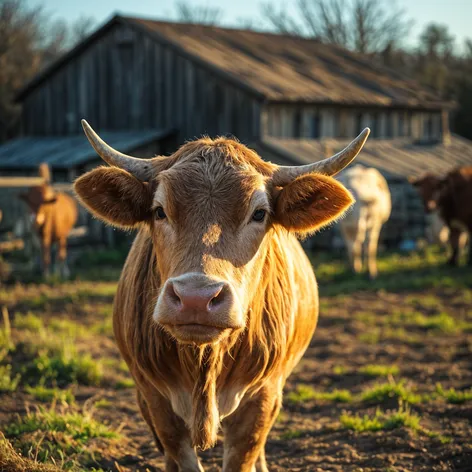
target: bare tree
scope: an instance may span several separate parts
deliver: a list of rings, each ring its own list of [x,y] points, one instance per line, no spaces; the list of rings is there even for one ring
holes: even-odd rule
[[[19,108],[13,104],[13,98],[15,91],[38,71],[41,65],[41,54],[37,47],[43,35],[38,21],[42,13],[40,7],[29,8],[24,0],[1,0],[0,5],[0,141],[4,140],[11,134],[19,116]]]
[[[0,142],[13,135],[17,127],[19,115],[19,108],[14,102],[14,94],[42,68],[56,58],[84,36],[91,29],[92,21],[89,17],[82,17],[70,25],[61,20],[51,21],[41,6],[30,7],[27,0],[0,0]]]
[[[296,16],[291,18],[282,7],[278,12],[270,3],[262,4],[263,14],[276,30],[284,33],[289,32],[315,38],[327,43],[342,46],[363,53],[376,53],[384,51],[388,47],[395,47],[403,41],[411,29],[412,22],[406,18],[404,10],[398,8],[393,0],[296,0]]]
[[[177,14],[177,20],[186,23],[192,23],[210,25],[216,25],[221,23],[223,16],[223,11],[218,7],[213,7],[206,5],[191,5],[184,0],[178,1],[175,5]]]

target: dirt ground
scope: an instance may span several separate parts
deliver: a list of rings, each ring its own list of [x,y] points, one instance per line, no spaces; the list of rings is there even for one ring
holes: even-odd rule
[[[270,471],[472,471],[472,402],[470,398],[454,400],[438,393],[438,383],[443,392],[463,392],[472,387],[472,290],[465,287],[434,288],[396,293],[385,290],[361,291],[322,298],[319,324],[309,349],[286,385],[283,409],[270,435],[266,449]],[[163,471],[163,458],[156,448],[135,403],[134,389],[128,385],[118,387],[117,378],[126,378],[126,372],[105,368],[104,376],[97,385],[78,384],[72,387],[76,404],[67,406],[56,404],[52,408],[93,409],[94,418],[120,433],[120,439],[93,438],[84,447],[93,451],[92,458],[83,461],[78,453],[78,463],[69,467],[56,456],[55,462],[62,467],[80,470]],[[47,327],[54,319],[67,319],[86,329],[74,336],[78,353],[88,352],[99,362],[109,359],[107,366],[119,361],[119,355],[113,341],[109,321],[114,288],[114,283],[81,283],[52,286],[30,284],[5,287],[2,292],[12,324],[12,337],[20,344],[25,332],[15,326],[15,316],[27,313],[39,315]],[[344,414],[375,417],[376,410],[388,413],[401,408],[420,418],[420,428],[401,426],[361,432],[345,428],[339,418]],[[15,391],[0,393],[0,430],[7,431],[7,426],[41,403],[25,391],[25,379]],[[422,398],[410,401],[394,391],[368,399],[364,392],[380,384],[401,385],[409,392]],[[200,453],[206,471],[221,470],[222,448],[219,443],[214,449]],[[5,435],[25,455],[38,458],[38,446],[35,452],[22,446],[26,436]],[[328,393],[347,389],[349,398],[342,401],[321,395],[318,399],[315,392]],[[21,367],[23,351],[20,345],[9,357],[14,370]],[[54,434],[46,432],[34,439],[59,443]],[[390,372],[366,372],[366,366],[374,366],[395,369]],[[101,322],[103,329],[92,328]]]

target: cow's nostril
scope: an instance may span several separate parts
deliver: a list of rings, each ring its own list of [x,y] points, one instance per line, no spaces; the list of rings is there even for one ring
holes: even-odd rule
[[[221,287],[221,289],[213,297],[210,301],[209,304],[209,309],[214,308],[223,303],[225,296],[225,292],[224,287]]]
[[[173,283],[169,284],[167,291],[167,294],[170,300],[171,301],[177,305],[179,305],[179,307],[182,303],[181,299],[177,293],[176,293]]]

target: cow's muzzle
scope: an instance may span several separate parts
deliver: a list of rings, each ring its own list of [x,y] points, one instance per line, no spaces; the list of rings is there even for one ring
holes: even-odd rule
[[[243,327],[243,319],[240,308],[236,302],[236,297],[230,283],[210,278],[203,274],[189,273],[168,280],[164,285],[159,296],[154,313],[154,319],[174,336],[178,341],[199,344],[216,342],[232,331]]]

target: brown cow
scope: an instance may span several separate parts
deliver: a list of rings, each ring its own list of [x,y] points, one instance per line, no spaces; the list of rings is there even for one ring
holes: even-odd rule
[[[437,211],[439,215],[448,227],[450,232],[449,238],[452,249],[452,254],[448,262],[450,265],[459,265],[460,247],[463,233],[468,232],[470,237],[472,233],[472,206],[468,203],[472,201],[472,166],[467,166],[452,171],[442,178],[429,174],[417,179],[410,180],[413,185],[417,188],[422,198],[426,213]],[[472,266],[472,238],[469,237],[469,248],[468,263]]]
[[[39,186],[31,187],[28,192],[20,195],[20,198],[26,202],[30,211],[34,229],[38,234],[41,244],[41,258],[43,275],[47,276],[50,272],[51,254],[51,245],[57,242],[59,247],[58,256],[61,276],[66,277],[70,274],[67,265],[67,239],[77,220],[78,214],[77,204],[71,196],[61,192],[56,192],[50,183],[50,173],[47,164],[41,164],[40,169],[40,174],[44,179],[44,184]]]
[[[187,143],[170,157],[157,157],[151,160],[131,158],[112,149],[84,122],[85,133],[98,154],[112,166],[95,169],[78,179],[74,186],[82,203],[96,216],[115,226],[140,228],[122,273],[114,306],[114,330],[118,345],[136,383],[140,409],[154,436],[158,447],[165,455],[167,471],[202,471],[195,448],[205,449],[215,444],[220,426],[225,434],[223,471],[267,470],[263,446],[281,405],[282,391],[286,379],[307,348],[317,323],[318,311],[317,285],[311,265],[295,236],[313,232],[341,215],[353,202],[352,195],[331,176],[350,163],[361,149],[368,135],[367,129],[345,150],[325,161],[302,167],[280,167],[264,161],[253,151],[233,140],[207,138]]]

